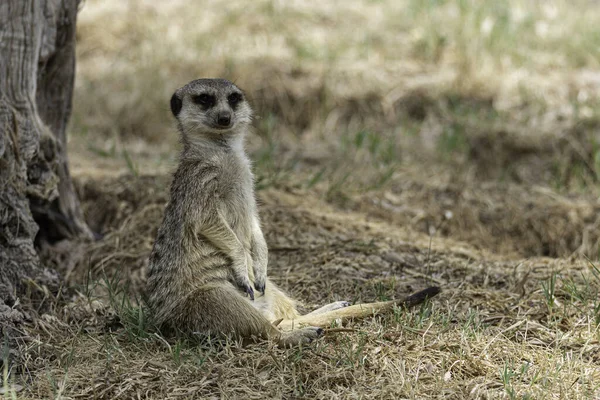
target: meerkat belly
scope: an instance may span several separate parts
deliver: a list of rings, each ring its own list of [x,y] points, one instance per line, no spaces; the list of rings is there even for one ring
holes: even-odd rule
[[[246,297],[246,301],[259,311],[265,318],[271,322],[273,322],[279,319],[287,319],[291,320],[297,318],[299,314],[296,307],[297,303],[289,297],[271,281],[269,279],[267,282],[265,293],[264,295],[260,294],[253,301]]]
[[[225,214],[225,218],[236,235],[245,248],[249,249],[251,244],[252,226],[255,204],[252,186],[252,178],[249,171],[243,171],[247,173],[240,173],[235,179],[229,177],[230,184],[225,186],[221,197],[223,201]]]
[[[271,296],[267,296],[267,294],[256,297],[254,301],[248,300],[251,305],[255,308],[270,322],[272,322],[278,319],[278,315],[274,312],[275,306],[274,308],[274,303],[275,299]]]
[[[224,216],[232,230],[233,230],[239,240],[246,248],[250,247],[251,240],[252,222],[250,211],[248,205],[243,201],[238,200],[236,201],[232,201],[227,203]]]

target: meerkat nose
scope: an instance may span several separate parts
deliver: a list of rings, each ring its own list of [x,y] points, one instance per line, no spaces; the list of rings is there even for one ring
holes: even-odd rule
[[[218,125],[222,127],[229,127],[229,126],[231,122],[231,114],[228,112],[222,112],[218,114],[217,121]]]

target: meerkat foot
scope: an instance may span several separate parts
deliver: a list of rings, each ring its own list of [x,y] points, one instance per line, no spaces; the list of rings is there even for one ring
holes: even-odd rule
[[[324,329],[317,327],[306,327],[304,328],[298,329],[281,333],[281,336],[279,340],[279,345],[286,347],[291,347],[296,346],[302,344],[307,344],[320,337],[324,335]]]
[[[347,301],[338,301],[326,305],[317,309],[313,311],[306,315],[315,315],[324,313],[340,309],[345,308],[351,305],[351,303]]]

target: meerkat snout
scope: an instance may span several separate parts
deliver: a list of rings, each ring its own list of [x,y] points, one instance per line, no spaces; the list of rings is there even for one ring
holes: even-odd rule
[[[231,113],[228,111],[223,111],[218,113],[217,118],[217,123],[219,127],[227,128],[230,127],[231,123]]]

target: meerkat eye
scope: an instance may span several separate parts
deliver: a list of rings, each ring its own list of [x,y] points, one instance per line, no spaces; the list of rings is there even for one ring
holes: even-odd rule
[[[236,107],[238,103],[242,101],[242,96],[240,93],[234,92],[228,96],[228,101],[231,107],[234,108]]]
[[[202,106],[206,107],[210,107],[214,105],[215,103],[215,97],[211,95],[204,93],[201,94],[192,96],[192,101],[196,104],[202,105]]]

